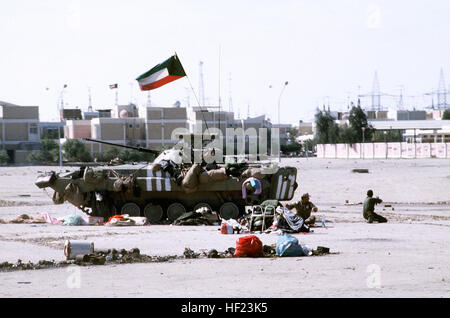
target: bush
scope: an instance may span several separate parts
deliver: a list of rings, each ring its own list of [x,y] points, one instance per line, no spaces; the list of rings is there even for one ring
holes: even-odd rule
[[[1,150],[3,151],[0,151],[0,163],[6,163],[10,161],[10,159],[5,150]]]
[[[53,163],[58,161],[59,157],[59,146],[54,140],[50,139],[42,139],[41,141],[42,147],[42,151],[36,152],[33,153],[28,156],[27,160],[28,162],[47,163]]]
[[[84,143],[77,139],[69,139],[64,143],[63,147],[64,153],[64,157],[69,161],[87,162],[92,160],[90,154],[86,148],[84,144]]]
[[[294,142],[293,143],[286,145],[282,145],[280,146],[280,150],[284,153],[299,152],[302,150],[302,146],[300,143]]]
[[[444,111],[442,119],[445,120],[450,120],[450,110],[448,109]]]
[[[113,147],[102,153],[97,154],[95,157],[98,162],[108,162],[117,157],[123,161],[132,161],[136,162],[143,161],[153,161],[155,157],[154,155],[150,153],[140,152],[136,150],[131,149],[123,149],[120,151],[118,147]]]

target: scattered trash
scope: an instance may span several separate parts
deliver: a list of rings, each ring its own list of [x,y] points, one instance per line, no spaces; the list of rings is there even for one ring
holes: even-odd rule
[[[220,257],[217,250],[213,249],[209,251],[207,255],[208,258],[218,258]]]
[[[312,255],[316,256],[320,256],[323,255],[328,254],[330,253],[330,249],[326,247],[319,246],[315,249],[317,250],[312,250]]]
[[[185,258],[190,259],[198,258],[201,255],[198,253],[196,253],[192,250],[188,248],[185,248],[185,249],[183,254]]]
[[[149,220],[145,217],[131,217],[127,214],[123,214],[125,215],[115,215],[109,218],[108,222],[104,225],[107,226],[140,226],[147,225]]]
[[[87,215],[82,217],[85,225],[103,225],[104,223],[104,217],[88,216]]]
[[[31,197],[31,195],[29,194],[20,194],[17,196],[22,197]]]
[[[26,214],[23,214],[12,220],[8,221],[8,223],[13,224],[41,224],[46,223],[46,220],[41,216],[36,217],[32,217]]]
[[[247,233],[249,232],[248,228],[244,225],[241,225],[238,221],[234,219],[230,219],[228,220],[222,219],[221,224],[221,234],[234,234]]]
[[[236,257],[260,257],[264,255],[263,249],[263,245],[259,238],[257,236],[253,235],[247,235],[249,236],[240,237],[236,242],[236,249],[234,255]]]
[[[64,225],[73,226],[83,225],[84,223],[83,217],[80,215],[70,215],[64,218],[63,226]]]
[[[299,244],[298,239],[293,236],[285,233],[279,237],[276,247],[276,256],[307,256],[312,255],[312,249],[311,249],[304,245]]]

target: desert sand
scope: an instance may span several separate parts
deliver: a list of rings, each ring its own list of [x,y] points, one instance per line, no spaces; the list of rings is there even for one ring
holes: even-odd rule
[[[283,297],[450,297],[450,161],[445,159],[361,160],[344,160],[309,158],[291,158],[281,160],[284,164],[298,167],[298,188],[293,199],[298,200],[305,191],[319,208],[318,215],[325,214],[327,221],[327,228],[317,227],[309,234],[294,234],[301,243],[313,248],[320,246],[329,247],[332,254],[321,256],[269,258],[182,259],[158,263],[106,265],[0,272],[0,297],[192,297],[199,298],[222,297]],[[94,242],[96,248],[130,249],[137,246],[143,254],[165,256],[182,254],[186,247],[196,251],[215,249],[222,252],[229,247],[235,247],[238,237],[245,234],[221,235],[217,226],[182,226],[160,225],[125,227],[0,224],[0,262],[52,260],[59,261],[65,260],[63,248],[65,239],[80,239]],[[39,171],[59,170],[59,167],[0,167],[0,219],[10,220],[23,213],[34,216],[45,211],[56,217],[84,213],[69,204],[53,205],[51,198],[52,190],[44,191],[35,187],[34,182]],[[362,202],[369,187],[384,202],[376,206],[376,211],[389,219],[388,224],[367,224],[362,217]],[[278,235],[255,232],[263,243],[269,245],[276,243]],[[369,173],[353,173],[356,168],[369,169]]]

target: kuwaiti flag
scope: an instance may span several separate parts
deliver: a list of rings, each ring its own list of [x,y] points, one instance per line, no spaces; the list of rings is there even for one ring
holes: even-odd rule
[[[155,89],[180,78],[186,76],[186,74],[176,54],[165,61],[157,65],[147,72],[141,75],[136,79],[138,82],[142,91]]]

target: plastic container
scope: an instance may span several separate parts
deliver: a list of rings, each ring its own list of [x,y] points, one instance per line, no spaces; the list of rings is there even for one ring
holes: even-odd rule
[[[93,242],[83,241],[74,241],[66,240],[65,242],[64,253],[65,255],[67,260],[74,259],[76,259],[77,254],[78,255],[93,254],[94,252],[94,244]]]

